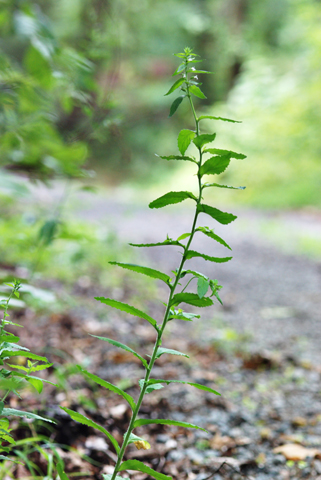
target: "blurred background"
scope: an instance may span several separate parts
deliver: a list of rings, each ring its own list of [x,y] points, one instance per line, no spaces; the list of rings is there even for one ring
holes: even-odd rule
[[[167,162],[154,155],[178,154],[177,135],[182,128],[194,128],[188,105],[183,103],[172,118],[167,117],[174,96],[164,96],[173,82],[172,74],[179,63],[174,54],[189,46],[204,59],[201,68],[214,73],[200,78],[207,100],[194,99],[198,114],[228,117],[243,123],[203,122],[204,132],[217,132],[216,147],[246,153],[245,161],[235,161],[222,176],[222,184],[248,187],[243,191],[210,192],[208,203],[238,214],[239,219],[222,234],[234,249],[235,260],[214,269],[225,287],[221,294],[225,307],[209,314],[212,335],[196,326],[196,337],[210,343],[214,357],[223,359],[247,347],[249,337],[257,348],[285,349],[302,356],[306,362],[320,362],[320,329],[317,324],[320,312],[321,204],[321,61],[321,3],[317,0],[47,0],[0,0],[0,284],[0,298],[7,298],[9,288],[4,283],[15,278],[22,280],[21,298],[13,301],[13,319],[20,318],[25,330],[20,335],[25,346],[49,357],[56,365],[51,379],[59,386],[44,393],[42,408],[49,397],[68,406],[73,402],[91,410],[97,408],[97,395],[69,379],[75,372],[74,361],[94,369],[101,367],[101,359],[93,358],[88,333],[101,334],[107,327],[120,341],[127,328],[131,342],[137,333],[134,323],[114,322],[115,314],[93,300],[94,296],[105,295],[146,309],[145,300],[154,315],[162,314],[163,291],[145,278],[137,278],[108,264],[109,260],[147,262],[172,270],[177,263],[170,253],[150,253],[148,259],[128,246],[129,241],[162,240],[167,234],[180,235],[190,227],[190,209],[184,205],[149,213],[147,203],[170,189],[194,190],[194,170],[180,162]],[[133,384],[133,374],[109,365],[128,361],[108,356],[107,371],[130,389]],[[140,328],[139,345],[153,340]],[[233,390],[222,381],[223,388],[233,401]],[[22,401],[38,406],[28,393]],[[238,359],[231,371],[239,369]]]
[[[46,248],[55,238],[69,240],[69,249],[78,260],[82,257],[74,243],[94,234],[81,226],[76,233],[77,216],[74,211],[66,223],[65,212],[74,193],[80,189],[101,191],[146,204],[152,197],[151,191],[162,191],[165,185],[177,187],[190,182],[190,171],[186,166],[160,160],[154,153],[166,155],[177,151],[176,140],[180,128],[193,128],[188,105],[183,105],[172,119],[167,118],[172,98],[163,96],[171,84],[171,75],[178,63],[173,54],[190,45],[204,60],[201,67],[214,73],[202,79],[207,99],[197,106],[199,113],[226,116],[240,120],[242,124],[216,124],[218,147],[239,149],[249,157],[224,173],[224,182],[248,186],[242,194],[221,194],[222,203],[234,203],[272,211],[305,209],[310,228],[304,234],[301,228],[291,228],[291,235],[299,236],[294,245],[316,254],[320,253],[317,225],[310,227],[310,221],[319,218],[321,174],[319,129],[321,112],[320,27],[321,6],[317,0],[201,0],[128,1],[74,0],[54,1],[2,0],[0,4],[1,56],[0,167],[1,216],[0,225],[2,263],[18,263],[25,269],[40,270]],[[275,222],[270,223],[270,230],[282,240]],[[46,195],[33,201],[35,193],[40,191]],[[204,127],[211,132],[213,124]]]

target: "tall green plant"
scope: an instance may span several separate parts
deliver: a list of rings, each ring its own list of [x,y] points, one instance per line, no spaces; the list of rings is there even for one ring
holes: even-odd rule
[[[20,397],[20,392],[23,382],[27,382],[35,388],[40,394],[43,388],[43,382],[52,383],[48,381],[33,375],[36,372],[43,370],[52,366],[46,358],[32,353],[25,347],[18,344],[20,338],[6,329],[11,326],[21,327],[21,325],[12,322],[8,320],[9,315],[8,312],[9,305],[15,295],[19,299],[20,282],[16,279],[13,284],[7,284],[11,291],[7,299],[0,300],[0,307],[4,309],[3,317],[0,321],[0,452],[9,453],[12,446],[16,444],[12,436],[9,426],[9,419],[12,417],[22,417],[32,419],[36,419],[54,423],[53,421],[42,417],[32,412],[23,411],[12,408],[6,408],[6,401],[10,393]],[[15,357],[21,357],[26,359],[26,365],[14,363]],[[0,463],[4,460],[8,460],[8,457],[0,454]],[[4,441],[10,446],[2,446]]]
[[[200,315],[186,312],[178,306],[183,303],[198,307],[207,307],[213,305],[215,299],[222,303],[219,294],[221,287],[216,279],[211,279],[199,272],[184,267],[191,258],[199,257],[214,263],[225,263],[233,257],[214,257],[192,250],[191,246],[195,233],[200,232],[230,250],[230,246],[212,230],[204,226],[198,226],[198,219],[201,213],[206,214],[221,224],[226,225],[235,220],[236,216],[203,203],[203,194],[205,189],[213,187],[218,188],[237,188],[221,184],[203,181],[204,175],[218,175],[225,171],[232,159],[244,159],[246,155],[207,146],[215,140],[216,133],[201,133],[200,124],[203,119],[221,120],[235,123],[235,120],[211,116],[197,116],[193,101],[193,95],[202,99],[206,98],[200,87],[197,75],[209,72],[196,69],[194,65],[202,60],[187,47],[184,52],[176,55],[182,61],[173,76],[179,75],[179,79],[174,83],[166,95],[180,89],[181,94],[173,103],[170,109],[171,117],[185,98],[189,102],[195,123],[195,130],[183,129],[178,136],[178,148],[181,155],[160,156],[166,160],[188,161],[194,163],[197,169],[198,189],[197,194],[187,191],[169,192],[149,204],[149,208],[160,208],[189,199],[195,201],[195,212],[190,231],[181,235],[176,239],[168,238],[160,243],[138,244],[131,244],[138,247],[169,246],[179,246],[182,250],[182,257],[179,265],[172,276],[154,269],[143,266],[114,262],[110,262],[118,266],[162,281],[167,285],[169,292],[163,319],[160,324],[148,314],[120,301],[101,297],[95,297],[102,303],[147,321],[155,328],[156,336],[154,348],[148,360],[127,346],[110,338],[96,337],[128,352],[139,358],[145,370],[145,377],[139,381],[140,395],[136,401],[126,392],[93,374],[78,367],[84,375],[98,384],[122,396],[128,403],[132,410],[131,418],[121,446],[107,430],[86,417],[67,408],[63,408],[73,419],[97,429],[104,433],[112,444],[117,454],[117,460],[113,474],[104,475],[105,480],[122,480],[118,473],[125,470],[136,470],[147,474],[159,480],[168,480],[172,478],[150,468],[137,460],[122,461],[127,447],[132,442],[139,448],[149,448],[148,442],[133,433],[136,428],[145,425],[153,424],[172,425],[203,430],[202,428],[189,423],[165,419],[143,419],[138,416],[145,394],[163,387],[163,384],[178,383],[185,384],[219,395],[215,390],[200,384],[178,380],[153,379],[151,375],[154,364],[164,354],[188,356],[184,353],[162,346],[162,336],[169,321],[176,320],[191,321]],[[185,291],[192,279],[197,279],[197,293]],[[192,142],[198,151],[198,158],[185,154]],[[184,277],[191,278],[182,289],[181,282]],[[208,158],[203,159],[206,154],[212,155]]]

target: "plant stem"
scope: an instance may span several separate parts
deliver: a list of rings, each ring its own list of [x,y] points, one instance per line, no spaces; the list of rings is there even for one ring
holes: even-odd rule
[[[202,195],[202,189],[200,169],[202,164],[202,152],[200,147],[199,150],[198,172],[197,172],[199,192],[196,204],[196,208],[192,225],[191,234],[185,247],[183,256],[176,274],[175,282],[170,287],[170,292],[166,309],[161,327],[158,329],[158,333],[151,358],[147,368],[144,380],[144,384],[142,388],[134,410],[127,430],[124,436],[123,444],[122,444],[111,480],[115,480],[132,432],[134,428],[134,424],[144,397],[153,366],[157,357],[157,351],[161,344],[162,335],[167,324],[170,312],[171,304],[177,286],[185,263],[188,251],[193,239],[195,232],[198,215],[199,214],[198,207],[201,201]],[[186,90],[195,122],[196,132],[196,136],[200,136],[199,121],[196,114],[189,88],[187,69],[188,63],[186,59],[185,76]]]

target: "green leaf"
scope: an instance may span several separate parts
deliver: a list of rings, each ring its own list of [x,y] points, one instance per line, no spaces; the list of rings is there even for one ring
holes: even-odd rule
[[[184,275],[190,274],[198,278],[202,278],[206,280],[210,279],[205,275],[197,271],[188,269],[189,270],[182,270],[181,273],[180,278],[184,278],[186,276]]]
[[[52,82],[52,74],[50,64],[36,48],[32,45],[30,45],[24,58],[24,63],[28,73],[38,81],[41,86],[47,89],[49,88]]]
[[[211,230],[207,227],[199,227],[194,231],[199,231],[203,233],[207,236],[216,241],[222,245],[226,247],[231,250],[232,250],[231,248],[222,238],[215,234],[213,230]]]
[[[183,292],[185,293],[179,293],[175,295],[172,299],[170,306],[181,304],[179,303],[186,303],[194,306],[201,307],[205,307],[213,305],[213,301],[209,298],[208,297],[204,297],[200,299],[197,294],[191,293],[187,293]]]
[[[181,63],[174,73],[173,72],[172,76],[177,76],[175,75],[181,74],[182,70],[183,72],[185,68],[185,63]]]
[[[0,336],[0,343],[8,341],[17,343],[20,339],[19,337],[12,334],[8,332],[5,332],[4,334]]]
[[[184,157],[184,155],[191,142],[195,136],[195,132],[187,129],[182,129],[184,130],[181,130],[178,136],[178,146],[179,150]]]
[[[0,460],[14,462],[12,463],[23,465],[23,463],[16,460],[15,460],[3,455],[0,455]]]
[[[154,424],[170,425],[183,427],[188,428],[192,428],[201,430],[207,432],[207,430],[198,426],[189,423],[171,420],[165,419],[139,419],[134,422],[134,428],[145,425]]]
[[[111,442],[114,447],[118,455],[120,448],[118,444],[118,443],[114,437],[104,428],[95,422],[91,420],[85,416],[79,413],[69,409],[65,407],[59,407],[68,414],[73,420],[98,430],[106,435]]]
[[[193,143],[200,149],[206,144],[214,141],[216,136],[216,133],[212,134],[203,134],[198,136],[193,139]]]
[[[60,479],[61,480],[69,480],[65,472],[64,471],[64,467],[58,462],[56,465],[57,471],[59,475]]]
[[[169,160],[167,161],[173,160],[177,160],[190,161],[197,164],[197,162],[194,157],[186,156],[182,155],[184,156],[173,155],[167,156],[160,156],[156,154],[155,155],[162,159]]]
[[[161,383],[165,383],[168,385],[172,383],[186,384],[194,387],[198,389],[206,391],[212,393],[216,395],[220,395],[221,394],[207,386],[196,383],[189,382],[178,380],[171,380],[155,379],[151,379],[147,382],[151,385]]]
[[[0,414],[1,416],[4,406],[4,402],[2,401],[0,401]]]
[[[91,335],[91,336],[107,342],[128,352],[132,353],[135,357],[139,358],[145,367],[148,368],[148,364],[146,360],[140,355],[132,349],[126,345],[123,344],[119,342],[109,338],[99,336]]]
[[[166,241],[156,243],[142,244],[136,244],[130,243],[129,245],[136,247],[146,247],[165,246],[169,246],[167,245],[174,246],[179,246],[183,248],[185,248],[184,245],[179,242],[175,240],[169,239],[164,240]]]
[[[43,388],[43,382],[39,379],[34,378],[32,377],[28,377],[28,375],[25,379],[34,387],[39,394],[42,392]]]
[[[189,250],[186,254],[186,259],[190,259],[196,257],[200,257],[204,259],[205,260],[210,261],[216,263],[225,263],[232,259],[232,257],[214,257],[210,256],[191,250]]]
[[[163,354],[170,354],[179,356],[183,356],[189,358],[189,356],[188,355],[178,351],[172,349],[168,349],[163,347],[159,347],[157,351],[157,353],[156,358],[160,358]]]
[[[187,238],[191,236],[191,233],[185,233],[183,234],[177,238],[177,241],[179,241]]]
[[[132,443],[135,444],[136,448],[140,450],[141,449],[147,450],[151,448],[151,446],[148,441],[132,433],[131,432],[129,439],[128,444]],[[164,387],[162,386],[161,386],[162,388]]]
[[[55,238],[60,222],[54,219],[55,220],[49,220],[44,223],[40,229],[39,234],[39,240],[43,242],[43,244],[47,246],[52,243]]]
[[[150,385],[152,386],[147,386],[145,392],[146,394],[150,393],[155,390],[157,390],[163,388],[163,385],[155,383],[156,384]],[[144,379],[140,379],[138,382],[141,390],[142,390],[145,384],[145,380]]]
[[[204,153],[208,153],[220,155],[224,155],[222,156],[228,155],[231,157],[229,158],[239,159],[243,159],[247,158],[246,155],[239,153],[233,151],[220,149],[215,148],[212,148],[204,150]]]
[[[178,88],[185,82],[185,78],[181,78],[179,79],[173,84],[169,90],[164,96],[166,96],[170,94],[176,90]]]
[[[230,160],[230,155],[227,155],[223,156],[215,156],[210,158],[202,165],[200,169],[200,173],[201,175],[210,174],[220,174],[225,171],[228,166],[229,166]]]
[[[208,290],[209,285],[209,281],[202,277],[199,277],[197,283],[197,293],[199,297],[199,298],[203,298],[206,294]]]
[[[172,477],[168,476],[165,475],[156,471],[137,460],[127,460],[120,465],[119,470],[119,471],[128,470],[133,470],[148,474],[158,480],[172,480]]]
[[[190,93],[191,93],[197,97],[202,99],[206,99],[207,98],[201,90],[200,88],[194,85],[190,85],[189,88]]]
[[[39,365],[35,365],[32,367],[25,367],[20,365],[8,364],[7,365],[12,368],[25,371],[26,372],[32,373],[46,369],[52,366],[54,364],[52,363],[48,363],[50,364]]]
[[[203,188],[214,187],[229,189],[243,190],[247,187],[244,186],[236,187],[224,185],[219,184],[215,183],[210,183],[212,184],[206,183],[204,185],[203,183]]]
[[[178,108],[185,97],[185,95],[181,96],[179,96],[179,97],[175,99],[170,108],[169,118],[170,117],[172,117]]]
[[[170,277],[166,274],[154,269],[149,268],[134,264],[128,264],[116,262],[109,262],[110,264],[119,266],[119,267],[143,274],[152,278],[159,279],[163,281],[168,285],[170,281]]]
[[[168,205],[173,204],[179,203],[185,200],[190,198],[195,200],[197,203],[197,198],[190,192],[185,191],[182,191],[178,192],[169,192],[160,197],[149,204],[149,208],[161,208]]]
[[[157,329],[157,322],[151,317],[147,314],[134,307],[129,305],[122,302],[107,298],[101,297],[93,297],[97,300],[107,305],[130,314],[139,318],[142,318],[148,321],[153,327]]]
[[[1,358],[11,357],[16,356],[20,356],[35,360],[46,362],[48,362],[48,360],[44,357],[34,354],[33,353],[19,350],[17,351],[9,351],[5,350],[1,352]]]
[[[199,213],[205,213],[207,214],[220,223],[225,225],[230,223],[238,217],[234,215],[229,213],[223,212],[213,207],[203,204],[198,204],[197,208]]]
[[[77,367],[80,371],[80,372],[88,377],[96,383],[101,386],[102,386],[107,389],[116,393],[121,396],[129,403],[130,407],[134,410],[136,406],[136,404],[133,398],[128,394],[121,389],[114,385],[89,372],[83,369],[82,368],[81,366],[77,365]]]
[[[233,123],[242,123],[241,121],[237,121],[230,119],[222,117],[211,116],[207,115],[203,115],[198,118],[198,120],[208,119],[217,120],[225,121]]]
[[[214,74],[214,72],[205,71],[203,70],[199,70],[189,69],[188,71],[187,69],[187,73],[198,74]]]
[[[42,420],[50,423],[54,423],[55,424],[56,422],[32,413],[18,410],[10,408],[4,408],[2,412],[2,415],[7,416],[15,416],[28,418],[38,420]]]
[[[183,309],[173,310],[171,308],[170,313],[168,320],[178,319],[179,320],[189,321],[193,321],[194,318],[200,318],[200,315],[195,314],[191,313],[183,312]]]

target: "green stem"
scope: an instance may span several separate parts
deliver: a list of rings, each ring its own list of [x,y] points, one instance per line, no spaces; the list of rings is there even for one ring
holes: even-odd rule
[[[200,170],[202,163],[202,153],[200,148],[199,153],[198,170],[197,174],[198,178],[199,193],[190,236],[188,241],[184,249],[184,253],[178,269],[174,283],[170,288],[170,292],[166,309],[161,327],[159,328],[152,355],[145,374],[144,383],[131,418],[129,425],[124,437],[123,443],[120,450],[111,480],[115,480],[132,432],[134,428],[134,424],[144,397],[149,379],[157,356],[157,351],[161,344],[161,341],[164,330],[168,322],[172,300],[182,272],[186,259],[187,253],[191,244],[195,233],[198,215],[199,214],[198,207],[201,201],[202,195],[202,188]],[[187,68],[187,60],[185,72],[186,76],[186,89],[195,122],[196,130],[196,136],[200,136],[199,125],[199,121],[197,117],[189,89],[189,85],[186,72]]]

